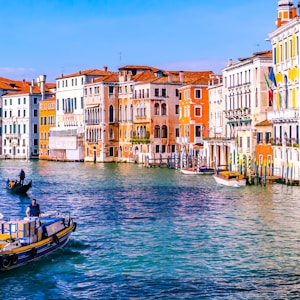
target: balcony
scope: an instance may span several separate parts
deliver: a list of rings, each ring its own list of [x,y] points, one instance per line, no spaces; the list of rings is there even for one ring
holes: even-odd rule
[[[274,123],[285,123],[298,122],[299,118],[299,108],[295,109],[289,109],[279,110],[269,111],[267,114],[268,119]]]
[[[194,140],[195,143],[198,144],[203,144],[203,138],[201,137],[195,137]]]
[[[149,139],[145,138],[134,138],[130,140],[130,143],[135,144],[148,144],[150,143],[150,139],[148,138]]]
[[[188,144],[190,142],[190,138],[188,137],[177,137],[176,139],[176,143],[179,144]]]
[[[13,133],[9,134],[3,134],[3,137],[7,139],[20,139],[21,138],[21,134]]]

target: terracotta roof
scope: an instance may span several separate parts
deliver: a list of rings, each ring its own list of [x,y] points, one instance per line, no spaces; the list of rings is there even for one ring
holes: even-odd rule
[[[133,70],[131,69],[146,70],[144,71],[149,70],[155,72],[162,70],[154,67],[149,66],[137,65],[125,65],[127,66],[120,67],[119,70]]]
[[[14,90],[14,88],[9,85],[5,83],[0,81],[0,89],[10,90]]]
[[[262,121],[256,124],[255,126],[271,126],[274,124],[272,122],[268,120],[263,120],[265,121]]]
[[[100,78],[95,79],[94,82],[94,83],[99,82],[119,82],[119,77],[118,73],[112,73],[112,74],[104,76]],[[93,82],[88,82],[91,83]]]
[[[102,70],[96,69],[92,69],[90,70],[78,71],[78,72],[66,75],[63,75],[63,74],[59,77],[55,78],[57,79],[68,78],[78,76],[84,75],[89,76],[105,76],[113,73],[113,72]]]

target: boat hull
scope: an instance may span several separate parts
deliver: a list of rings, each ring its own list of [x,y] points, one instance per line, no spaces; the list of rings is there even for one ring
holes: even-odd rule
[[[206,168],[201,168],[198,170],[193,170],[181,169],[180,172],[185,175],[213,175],[215,173],[214,169]]]
[[[246,184],[246,179],[234,179],[236,178],[231,179],[227,179],[221,178],[216,174],[213,175],[213,176],[216,182],[216,183],[221,184],[227,186],[236,187],[245,186]]]
[[[20,267],[33,261],[36,261],[66,246],[69,240],[71,234],[76,228],[76,223],[73,223],[61,231],[52,236],[45,238],[38,242],[31,244],[22,246],[13,250],[0,253],[0,271],[6,271],[14,269]]]
[[[11,187],[10,185],[10,181],[8,181],[6,187],[6,188],[10,193],[15,194],[26,194],[28,190],[32,187],[32,182],[31,180],[28,184],[20,185],[22,184],[18,184],[15,186]]]

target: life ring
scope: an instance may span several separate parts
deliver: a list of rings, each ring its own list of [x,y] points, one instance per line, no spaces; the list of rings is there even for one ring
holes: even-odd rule
[[[73,225],[73,230],[71,231],[75,232],[77,226],[77,222],[74,222]]]
[[[6,269],[11,265],[11,260],[9,255],[4,255],[2,258],[1,263],[2,267]]]
[[[30,252],[31,259],[32,258],[34,258],[35,257],[37,253],[37,249],[36,248],[32,248]]]
[[[11,262],[14,266],[18,261],[18,256],[15,252],[10,258],[11,260]]]
[[[60,242],[58,237],[56,236],[58,235],[53,235],[53,241],[58,245]]]

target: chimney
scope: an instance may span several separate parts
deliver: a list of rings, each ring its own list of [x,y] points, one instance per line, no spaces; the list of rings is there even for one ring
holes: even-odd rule
[[[168,75],[168,83],[172,83],[172,75]]]
[[[38,81],[42,97],[42,99],[45,99],[45,87],[46,79],[46,75],[41,75],[38,77]]]
[[[228,60],[227,67],[229,67],[233,65],[234,64],[232,59],[230,57]]]
[[[103,66],[103,69],[106,73],[108,68],[107,66]]]
[[[179,71],[179,77],[180,83],[183,83],[184,81],[184,72],[183,71]]]

